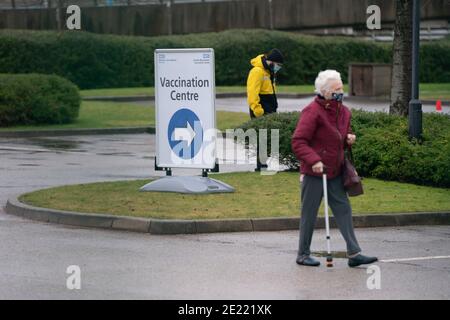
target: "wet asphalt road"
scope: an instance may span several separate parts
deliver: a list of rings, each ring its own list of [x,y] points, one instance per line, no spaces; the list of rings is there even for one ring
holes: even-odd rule
[[[37,189],[60,185],[111,180],[148,179],[157,176],[165,176],[164,172],[154,172],[155,144],[154,135],[143,134],[123,135],[73,136],[53,138],[49,137],[12,139],[6,138],[0,138],[0,154],[1,158],[0,173],[0,200],[3,204],[11,196]],[[233,165],[226,156],[219,139],[218,144],[218,154],[221,172],[240,171],[248,171],[255,167],[254,160],[248,164]],[[196,175],[201,174],[201,170],[173,169],[174,175]],[[243,151],[242,147],[237,149],[236,154]]]
[[[0,299],[246,299],[450,299],[450,226],[357,229],[356,234],[365,253],[388,259],[426,257],[421,260],[379,262],[381,288],[369,290],[367,286],[368,274],[366,268],[349,269],[346,265],[346,259],[335,259],[335,267],[329,270],[323,267],[312,269],[295,265],[298,236],[296,231],[197,235],[159,236],[60,226],[30,221],[8,215],[0,208]],[[58,185],[110,180],[143,179],[164,174],[153,170],[154,135],[136,135],[88,136],[78,137],[19,139],[0,139],[0,206],[4,205],[9,197],[33,190]],[[78,265],[81,270],[81,290],[66,289],[66,270],[69,265]],[[320,230],[314,236],[312,249],[319,252],[325,249],[324,232]],[[335,251],[343,251],[346,247],[337,230],[332,230],[332,246]],[[252,165],[223,165],[221,171],[252,170]],[[199,174],[194,170],[174,170],[174,174]]]
[[[389,112],[389,102],[381,101],[352,97],[354,98],[344,100],[344,103],[348,108],[358,110],[362,109],[363,110],[373,112]],[[237,97],[235,98],[220,98],[216,99],[216,110],[248,113],[248,105],[245,97]],[[278,106],[279,104],[278,112],[284,112],[301,111],[314,99],[314,95],[310,97],[294,98],[278,98]],[[425,103],[422,105],[423,112],[428,113],[436,112],[436,108],[435,104]],[[442,106],[442,114],[450,114],[450,104],[444,104]],[[133,102],[140,105],[154,105],[154,102],[143,101],[139,102]]]

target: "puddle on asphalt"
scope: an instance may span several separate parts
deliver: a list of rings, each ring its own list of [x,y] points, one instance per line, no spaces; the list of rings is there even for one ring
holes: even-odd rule
[[[26,161],[43,161],[47,159],[43,158],[34,158],[18,157],[8,157],[9,160],[13,160]]]
[[[110,138],[101,138],[97,140],[100,142],[122,142],[123,140],[124,139]]]
[[[344,251],[332,251],[331,254],[333,258],[338,258],[347,259],[347,253]],[[312,251],[311,254],[311,256],[316,257],[322,257],[326,258],[328,254],[327,253],[326,251]],[[284,250],[282,251],[288,253],[292,254],[296,254],[299,252],[296,250]]]
[[[85,152],[85,150],[83,150],[79,149],[82,142],[83,143],[89,143],[84,141],[79,141],[59,139],[37,138],[31,138],[26,140],[30,144],[51,150],[76,151],[75,150],[79,152]]]
[[[134,156],[134,153],[128,152],[105,152],[103,153],[95,153],[98,155],[115,156]]]
[[[344,251],[334,251],[331,253],[333,258],[347,258],[347,253]],[[326,251],[315,251],[311,253],[312,256],[323,257],[327,257],[327,255],[328,255]]]

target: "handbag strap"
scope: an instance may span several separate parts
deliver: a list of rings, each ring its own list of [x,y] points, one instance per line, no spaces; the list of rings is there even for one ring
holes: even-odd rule
[[[347,153],[348,159],[352,162],[353,166],[355,164],[354,160],[353,151],[352,153],[352,148],[351,146],[347,146]]]

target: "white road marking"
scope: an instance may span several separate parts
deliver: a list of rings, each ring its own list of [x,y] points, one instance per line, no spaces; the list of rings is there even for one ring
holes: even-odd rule
[[[450,256],[432,256],[430,257],[420,257],[410,258],[396,259],[380,260],[380,262],[390,263],[397,262],[416,261],[428,260],[443,259],[450,259]]]

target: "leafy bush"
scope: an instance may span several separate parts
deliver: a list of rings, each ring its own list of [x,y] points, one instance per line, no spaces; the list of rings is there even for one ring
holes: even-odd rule
[[[352,127],[357,137],[357,142],[353,149],[356,167],[360,175],[368,177],[433,186],[450,187],[450,116],[437,114],[423,114],[423,142],[409,141],[408,134],[408,119],[380,112],[374,113],[358,110],[352,110]],[[280,162],[286,165],[292,170],[297,170],[299,165],[291,149],[291,139],[300,115],[296,112],[270,115],[250,121],[242,125],[243,130],[254,129],[280,129]]]
[[[27,74],[19,74],[15,75],[7,74],[0,74],[0,126],[7,126],[23,124],[60,124],[69,123],[78,117],[79,109],[81,101],[78,88],[66,79],[53,75]]]
[[[81,89],[150,86],[154,84],[154,70],[153,53],[156,48],[181,48],[204,47],[214,48],[216,59],[216,85],[244,85],[250,68],[250,59],[275,47],[282,50],[286,57],[286,66],[280,74],[279,80],[280,84],[312,84],[318,72],[327,68],[335,68],[342,73],[344,81],[347,81],[348,65],[352,62],[379,62],[390,63],[392,54],[391,45],[347,38],[306,36],[287,32],[260,30],[230,30],[226,32],[152,37],[141,37],[106,35],[100,35],[84,32],[71,32],[0,30],[0,73],[43,73],[56,74],[68,79],[78,85]],[[421,65],[421,82],[450,82],[450,41],[445,40],[422,44]]]

